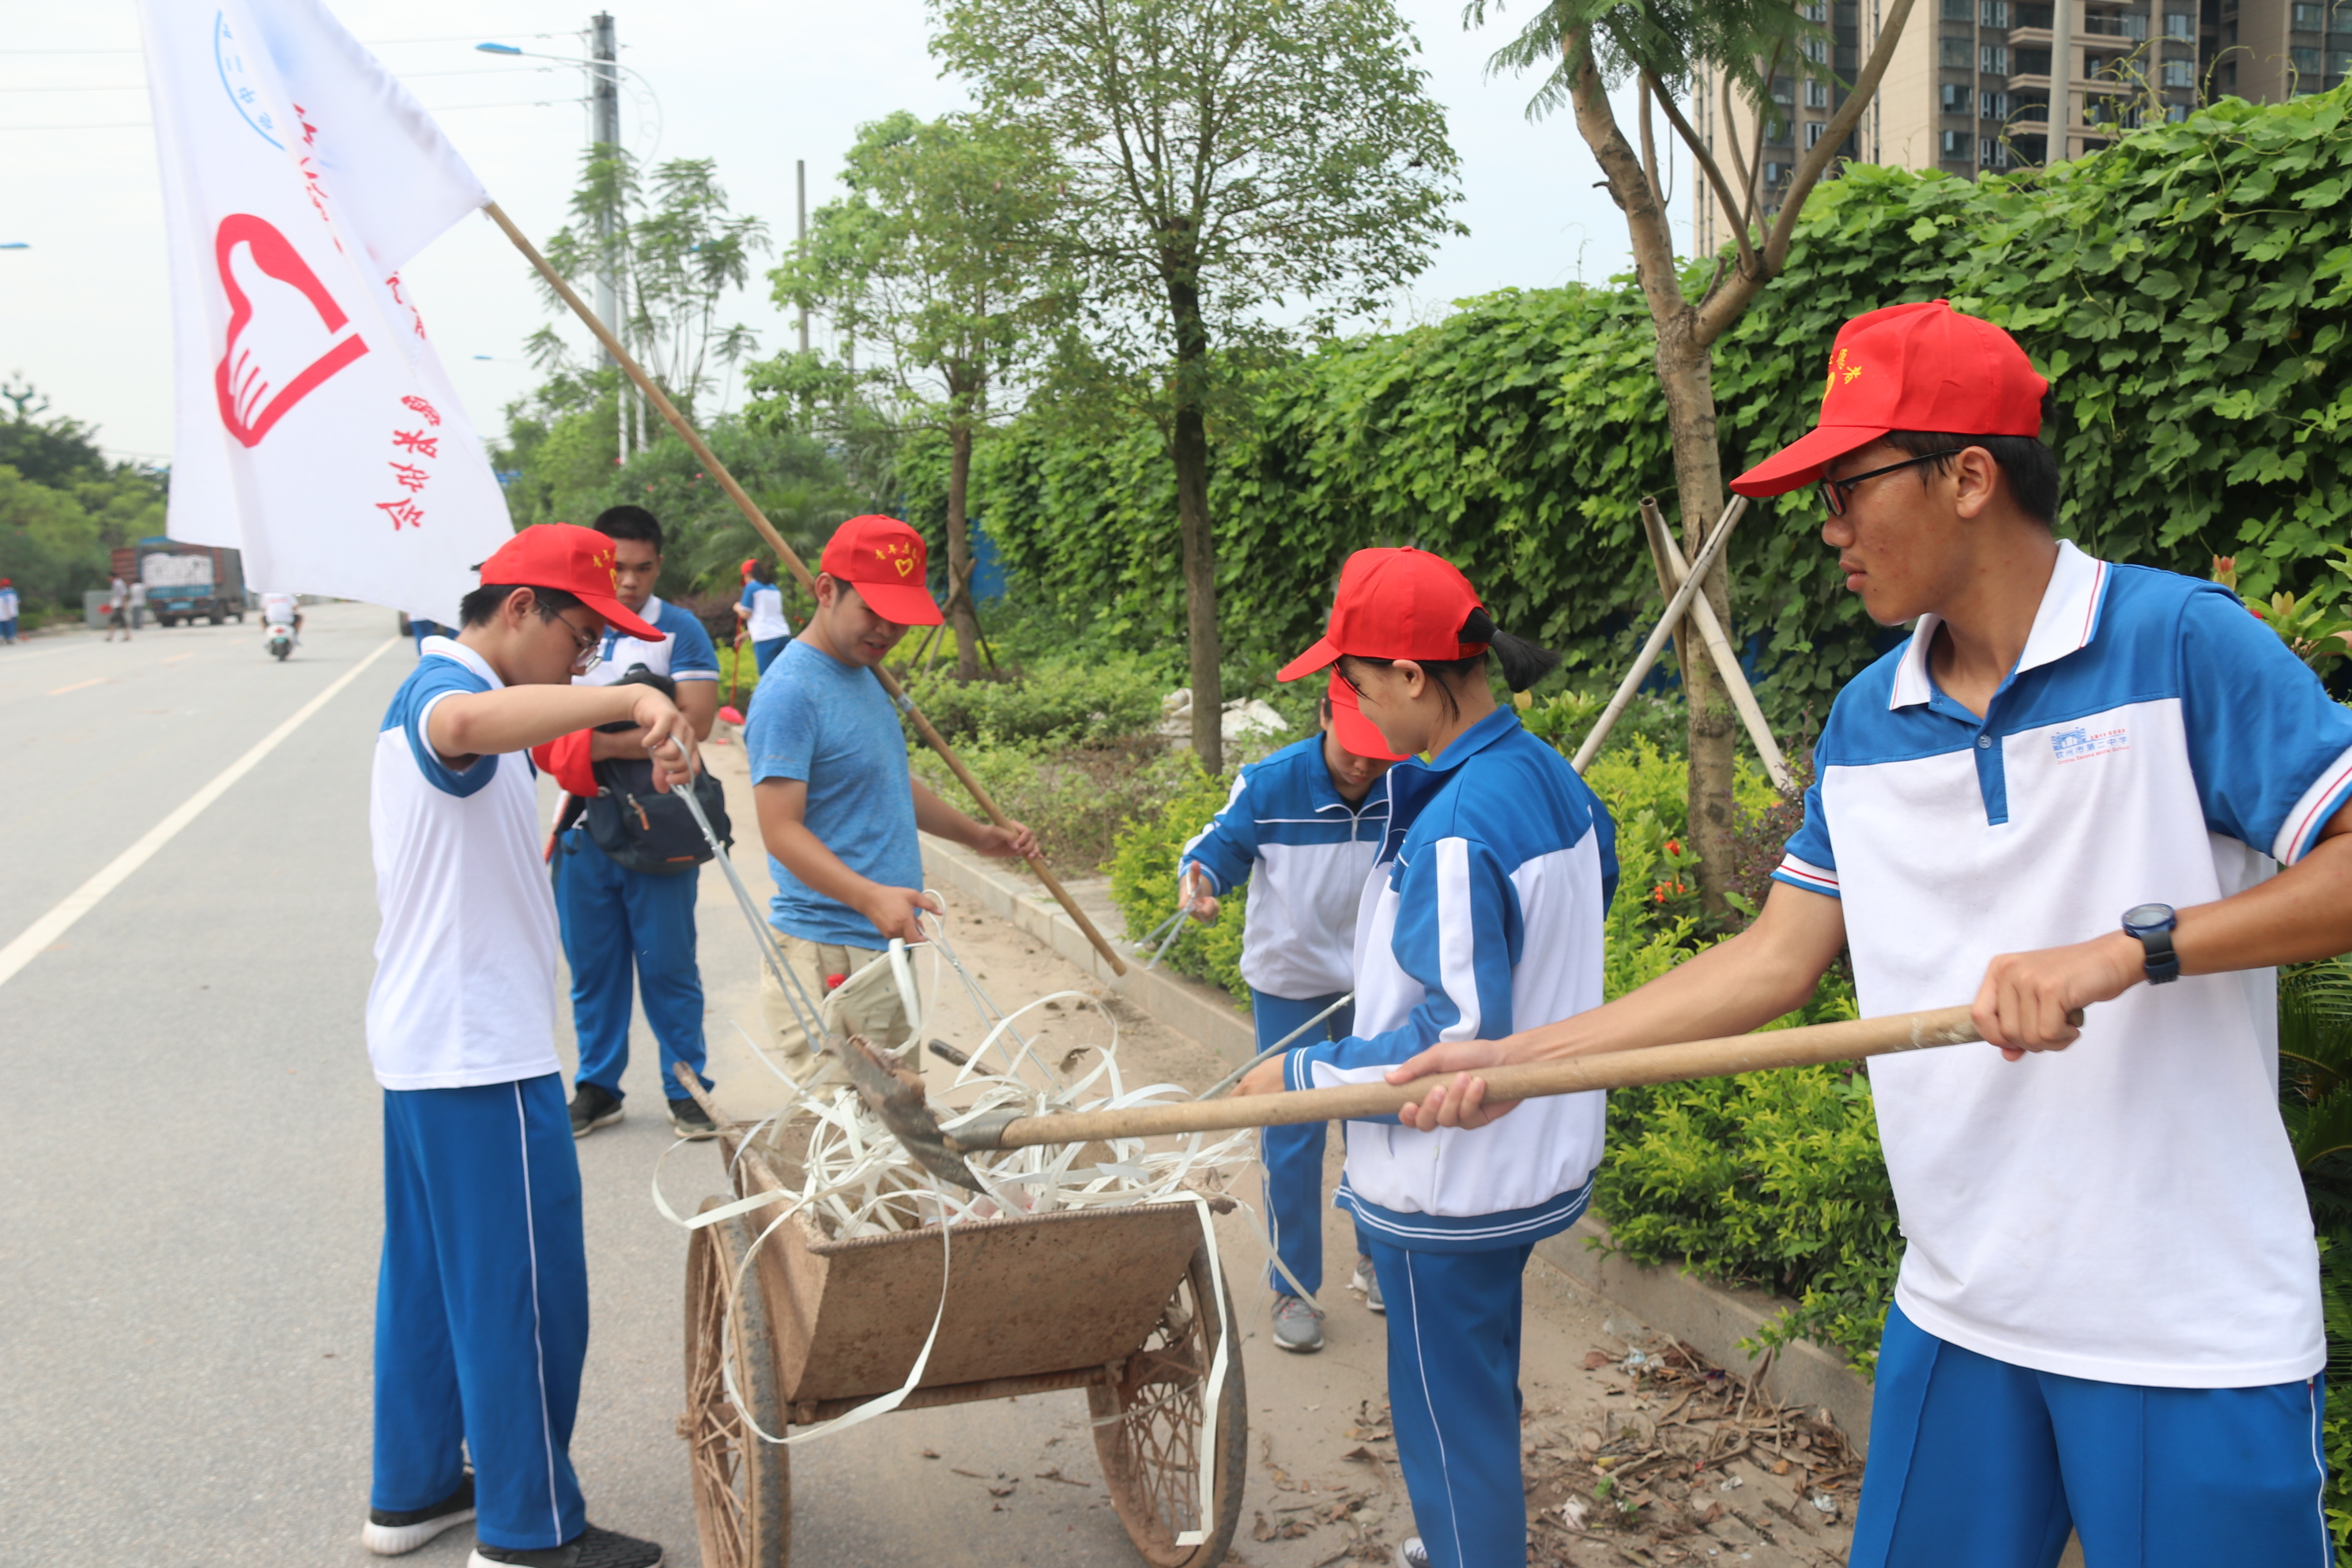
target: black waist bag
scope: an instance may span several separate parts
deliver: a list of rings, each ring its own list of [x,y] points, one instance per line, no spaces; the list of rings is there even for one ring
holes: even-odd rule
[[[650,761],[602,761],[593,765],[600,786],[598,795],[586,803],[583,819],[591,840],[613,860],[626,869],[655,875],[675,875],[714,858],[712,848],[685,802],[675,794],[656,792]],[[732,847],[731,828],[719,783],[705,772],[694,779],[695,796],[721,842]]]

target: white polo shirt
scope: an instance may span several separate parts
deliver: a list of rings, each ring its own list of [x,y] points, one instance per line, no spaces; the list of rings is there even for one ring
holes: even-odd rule
[[[2352,790],[2352,717],[2229,590],[2171,574],[2099,562],[2063,543],[2021,658],[1979,719],[1937,689],[1927,666],[1937,616],[1841,691],[1816,751],[1817,778],[1777,879],[1841,899],[1864,1016],[1969,1003],[1993,955],[2078,942],[2118,929],[2122,911],[2144,901],[2194,906],[2240,891],[2298,858]],[[2010,1063],[1982,1044],[1875,1058],[1869,1072],[1906,1245],[1895,1299],[1930,1334],[2016,1365],[2101,1381],[2171,1387],[2249,1387],[2306,1379],[2325,1362],[2313,1225],[2277,1108],[2274,972],[2266,970],[2183,978],[2092,1007],[2077,1044]]]
[[[408,1090],[502,1083],[556,1072],[554,994],[558,930],[550,877],[541,861],[534,769],[528,753],[481,756],[461,773],[446,766],[426,740],[427,717],[437,701],[454,693],[500,690],[503,683],[480,656],[448,637],[426,637],[417,664],[394,698],[379,732],[373,770],[370,819],[382,922],[375,950],[378,966],[366,1007],[367,1039],[376,1078],[385,1089]]]

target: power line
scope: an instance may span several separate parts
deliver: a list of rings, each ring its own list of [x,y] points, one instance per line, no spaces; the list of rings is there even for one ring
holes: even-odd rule
[[[14,132],[71,132],[152,127],[152,119],[132,121],[24,125],[0,125],[0,133]],[[585,97],[503,101],[492,103],[438,106],[423,106],[431,113],[443,114],[472,110],[501,109],[518,107],[551,107],[585,102]]]
[[[535,66],[424,71],[406,71],[395,73],[401,80],[435,78],[514,74],[519,71],[549,72],[558,68],[551,66]],[[64,93],[95,91],[145,91],[149,84],[143,82],[135,84],[51,87],[0,87],[0,93]]]
[[[0,58],[24,56],[135,55],[143,53],[142,47],[112,47],[0,49]],[[505,32],[500,29],[485,29],[485,33],[429,37],[360,40],[370,47],[411,44],[476,41],[489,32]],[[574,35],[543,32],[527,34],[507,32],[504,36],[519,36],[537,39],[550,39]]]

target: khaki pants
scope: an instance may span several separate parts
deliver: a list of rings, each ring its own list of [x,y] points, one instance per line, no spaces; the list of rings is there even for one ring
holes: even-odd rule
[[[879,1049],[895,1052],[908,1068],[922,1073],[922,1052],[885,950],[813,942],[778,931],[777,938],[787,962],[809,1001],[820,1007],[822,1022],[839,1035],[859,1035]],[[814,1049],[772,971],[761,963],[761,1003],[770,1037],[786,1072],[811,1089],[847,1082],[846,1074],[830,1056]],[[851,976],[844,985],[829,993],[824,987],[829,975]],[[908,953],[909,973],[917,972],[916,951]]]

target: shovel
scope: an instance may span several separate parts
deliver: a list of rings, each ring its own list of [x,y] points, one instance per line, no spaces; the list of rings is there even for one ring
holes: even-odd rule
[[[926,1100],[920,1079],[857,1036],[837,1049],[856,1089],[911,1157],[933,1173],[973,1192],[983,1190],[964,1158],[969,1153],[1035,1146],[1387,1116],[1425,1095],[1429,1080],[1405,1085],[1371,1082],[1244,1098],[1042,1115],[1003,1110],[974,1115],[944,1128]],[[1488,1100],[1508,1100],[1708,1078],[1866,1058],[1982,1040],[1967,1006],[1938,1009],[1484,1069]]]

